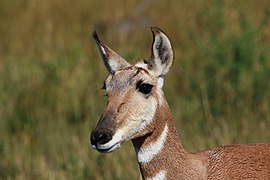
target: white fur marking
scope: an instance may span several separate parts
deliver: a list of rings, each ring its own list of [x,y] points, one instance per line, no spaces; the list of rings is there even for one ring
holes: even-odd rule
[[[163,77],[159,77],[157,83],[158,88],[161,89],[162,89],[164,82],[164,78]]]
[[[123,140],[123,131],[120,130],[116,132],[110,141],[105,144],[97,144],[97,149],[103,150],[107,150],[107,149],[109,150],[105,152],[111,152],[119,148],[120,148],[121,144],[121,143]]]
[[[165,170],[161,170],[161,171],[157,173],[154,177],[150,178],[146,178],[146,180],[165,180],[166,178],[166,171]]]
[[[140,62],[134,65],[136,66],[134,67],[138,68],[142,68],[147,69],[148,67],[149,66],[145,63]]]
[[[157,88],[158,86],[157,93],[159,98],[158,98],[160,105],[162,105],[164,100],[162,88],[164,83],[164,78],[163,77],[159,77],[157,81]]]
[[[143,148],[140,148],[137,152],[137,159],[139,163],[144,164],[150,162],[154,157],[156,155],[161,151],[164,145],[167,135],[168,131],[168,127],[166,123],[164,130],[160,136],[157,140],[157,141],[151,144],[147,147]]]
[[[99,46],[103,54],[106,56],[106,52],[104,48],[101,46]]]

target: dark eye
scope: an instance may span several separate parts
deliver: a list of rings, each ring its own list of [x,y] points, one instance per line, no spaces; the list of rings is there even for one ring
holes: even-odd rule
[[[140,81],[137,83],[137,87],[138,91],[144,94],[149,94],[151,92],[153,85],[145,83],[144,83],[141,81]]]

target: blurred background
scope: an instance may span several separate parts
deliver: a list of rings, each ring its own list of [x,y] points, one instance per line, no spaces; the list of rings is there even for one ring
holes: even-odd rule
[[[100,154],[91,148],[89,142],[89,133],[95,126],[106,105],[106,98],[101,88],[107,73],[91,35],[96,29],[101,39],[130,62],[134,62],[140,58],[150,56],[152,38],[150,27],[156,26],[164,30],[172,41],[175,52],[175,62],[166,79],[164,89],[167,99],[174,114],[176,125],[184,147],[190,152],[194,152],[220,145],[235,143],[245,143],[270,142],[269,128],[270,124],[270,1],[266,0],[249,1],[219,0],[204,1],[200,0],[172,0],[168,1],[156,0],[122,0],[116,1],[104,0],[1,0],[0,13],[0,179],[141,179],[133,148],[130,142],[123,144],[121,150],[108,154]]]

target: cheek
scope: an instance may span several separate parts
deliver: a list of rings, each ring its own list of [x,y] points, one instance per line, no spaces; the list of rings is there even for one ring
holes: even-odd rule
[[[132,107],[132,111],[126,111],[123,117],[124,123],[122,123],[122,129],[126,132],[127,138],[132,138],[139,135],[143,135],[150,130],[149,129],[148,127],[150,127],[156,111],[157,103],[155,99],[155,98],[150,97],[147,99],[141,99],[141,97],[138,97],[136,101]]]
[[[135,121],[136,121],[139,123],[143,123],[143,122],[147,123],[151,121],[152,120],[156,110],[157,104],[157,102],[155,98],[151,96],[147,98],[146,98],[141,95],[136,96],[138,97],[134,97],[133,102],[137,102],[133,105],[134,110],[132,114],[133,114],[134,117],[133,117]]]
[[[141,122],[142,127],[143,125],[147,125],[151,123],[154,117],[156,111],[157,105],[157,103],[155,99],[153,97],[150,101],[150,98],[147,102],[143,104],[139,115],[138,114],[139,118],[140,116]]]

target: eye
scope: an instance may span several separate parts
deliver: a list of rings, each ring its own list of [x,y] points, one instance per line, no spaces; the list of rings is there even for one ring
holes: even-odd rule
[[[151,92],[153,85],[145,83],[144,83],[141,81],[140,80],[137,84],[136,89],[137,87],[138,91],[144,94],[149,94]]]

